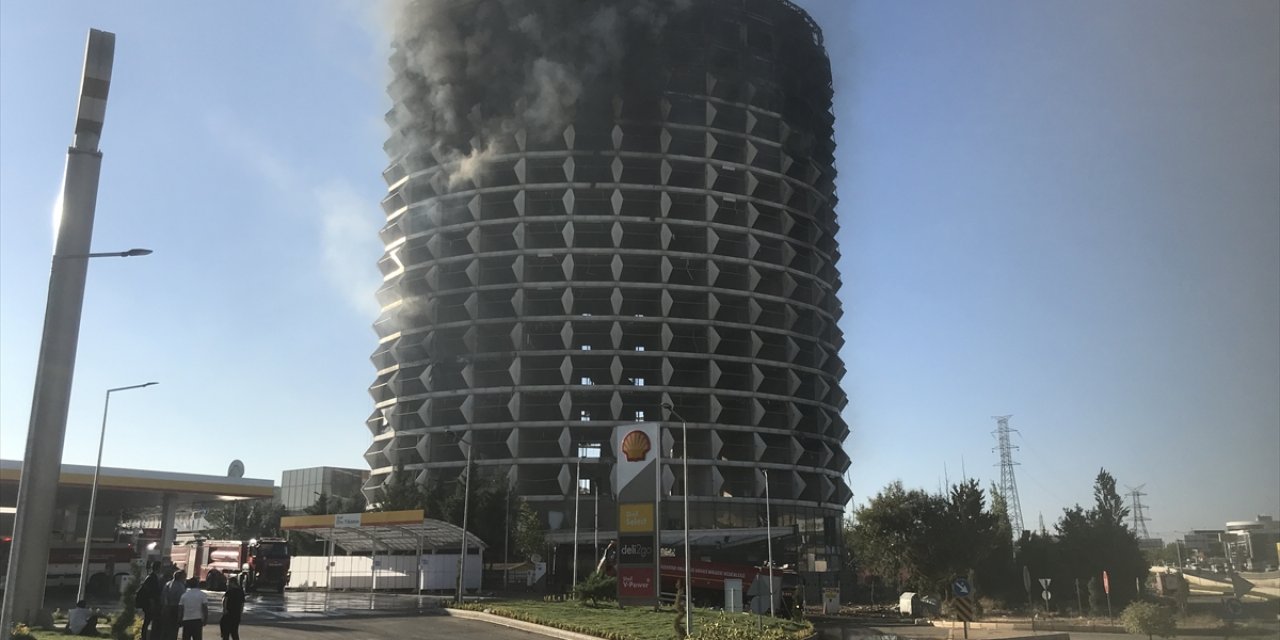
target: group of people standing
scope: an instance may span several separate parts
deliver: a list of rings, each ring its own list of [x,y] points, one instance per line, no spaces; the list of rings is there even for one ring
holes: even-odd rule
[[[161,563],[155,562],[150,565],[150,572],[137,591],[135,605],[143,614],[142,640],[177,640],[180,629],[184,640],[203,640],[203,627],[207,624],[209,615],[208,596],[200,587],[198,577],[188,578],[183,570],[176,570],[166,583],[161,575]],[[245,601],[245,592],[239,580],[228,580],[226,591],[223,595],[220,628],[222,640],[239,640],[239,629]]]

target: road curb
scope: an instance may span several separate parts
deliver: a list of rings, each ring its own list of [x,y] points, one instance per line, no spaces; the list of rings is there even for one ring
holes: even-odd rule
[[[491,614],[463,609],[446,608],[444,611],[446,615],[472,620],[476,620],[538,634],[562,640],[603,640],[599,637],[537,624]]]

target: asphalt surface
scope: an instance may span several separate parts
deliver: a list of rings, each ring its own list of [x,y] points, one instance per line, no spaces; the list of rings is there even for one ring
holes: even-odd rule
[[[338,618],[284,621],[263,624],[247,621],[240,627],[241,636],[255,640],[291,640],[304,635],[308,638],[340,638],[352,640],[398,640],[406,638],[447,638],[451,640],[479,640],[483,639],[506,640],[548,640],[544,636],[485,622],[456,619],[443,615],[415,615],[411,616]],[[205,628],[204,637],[218,638],[218,628],[215,622]]]
[[[448,596],[420,596],[408,594],[355,592],[287,592],[283,595],[273,594],[247,594],[244,616],[246,620],[285,620],[331,616],[392,615],[411,615],[423,613],[438,613],[442,603],[448,600]],[[209,593],[211,604],[211,615],[221,612],[221,593]]]

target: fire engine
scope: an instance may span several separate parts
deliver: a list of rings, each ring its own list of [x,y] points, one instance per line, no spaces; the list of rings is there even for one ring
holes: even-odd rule
[[[744,594],[749,592],[752,584],[760,577],[767,579],[769,575],[768,567],[759,567],[747,564],[690,561],[691,596],[693,600],[704,603],[723,602],[725,579],[740,579]],[[780,580],[780,590],[777,595],[781,605],[778,612],[788,611],[793,605],[796,589],[803,582],[798,573],[789,567],[775,567],[772,575]],[[685,574],[684,559],[677,557],[664,557],[660,560],[661,592],[666,593],[676,593],[676,580],[683,580]]]
[[[190,576],[199,576],[210,590],[224,590],[229,580],[243,578],[245,591],[271,590],[281,594],[288,583],[290,574],[290,556],[286,540],[279,538],[264,538],[245,541],[213,540],[199,540],[173,548],[170,557],[176,567],[183,570]]]
[[[88,568],[89,577],[86,583],[86,590],[90,593],[106,594],[113,584],[130,575],[131,564],[136,558],[132,544],[99,542],[92,545],[90,550]],[[81,564],[83,557],[83,542],[67,545],[54,545],[50,546],[46,582],[46,587],[77,587],[79,583]],[[6,574],[12,538],[7,536],[0,539],[0,575]],[[0,582],[0,591],[5,587]]]

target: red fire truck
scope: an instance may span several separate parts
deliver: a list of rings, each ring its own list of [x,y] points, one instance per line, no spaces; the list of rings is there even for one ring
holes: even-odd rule
[[[768,567],[759,567],[743,564],[690,561],[691,596],[693,600],[707,604],[723,603],[725,579],[738,579],[742,581],[743,594],[749,593],[752,585],[759,576],[767,579],[769,572]],[[799,574],[789,567],[774,567],[773,574],[776,579],[780,579],[780,590],[778,596],[781,602],[780,611],[788,611],[794,599],[796,588],[802,584]],[[685,574],[684,559],[677,557],[663,557],[660,562],[661,590],[664,594],[676,593],[676,580],[683,580]]]
[[[245,541],[211,540],[200,540],[173,548],[170,557],[175,566],[191,575],[200,577],[210,590],[224,590],[228,581],[243,576],[245,591],[271,590],[281,594],[288,583],[290,575],[290,557],[287,542],[279,538],[264,538]]]
[[[108,593],[112,586],[130,575],[131,563],[136,559],[133,544],[97,542],[91,546],[88,567],[89,578],[86,583],[86,589],[89,593],[102,594]],[[79,583],[81,564],[83,557],[83,542],[70,545],[54,545],[50,547],[46,581],[46,587],[77,587]],[[0,539],[0,576],[6,573],[12,540],[9,536]],[[5,585],[0,580],[0,591]]]

